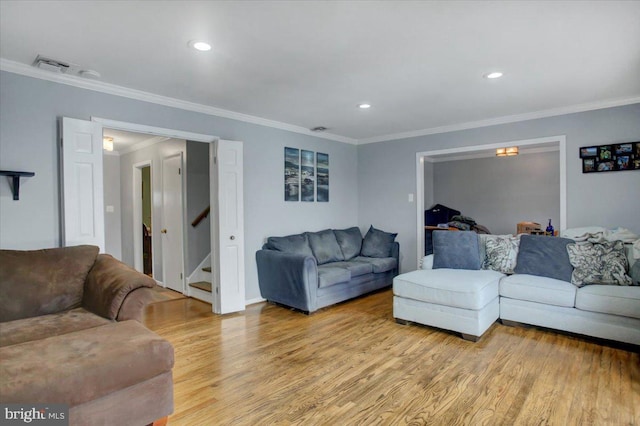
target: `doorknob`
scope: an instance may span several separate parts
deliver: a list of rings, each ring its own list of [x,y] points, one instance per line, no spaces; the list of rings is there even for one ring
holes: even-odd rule
[[[231,235],[233,236],[230,236],[230,240],[235,240],[235,236]]]
[[[161,229],[161,233],[166,234],[167,233],[167,229],[165,228],[166,229]]]

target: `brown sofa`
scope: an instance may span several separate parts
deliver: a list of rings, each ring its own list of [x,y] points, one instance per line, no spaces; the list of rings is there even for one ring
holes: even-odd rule
[[[140,324],[144,306],[154,299],[154,280],[132,269],[110,256],[98,253],[98,248],[92,245],[30,251],[0,250],[0,400],[4,403],[39,404],[68,404],[70,425],[145,425],[167,417],[173,410],[173,392],[172,371],[174,356],[172,345]]]

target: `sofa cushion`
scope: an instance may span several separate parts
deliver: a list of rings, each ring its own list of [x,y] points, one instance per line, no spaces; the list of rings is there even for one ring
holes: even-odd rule
[[[503,278],[500,282],[500,296],[515,299],[566,307],[574,307],[577,288],[570,283],[561,280],[533,275],[520,274],[516,274]],[[542,237],[551,239],[555,237]]]
[[[344,256],[333,231],[329,229],[313,233],[307,233],[309,244],[315,258],[316,258],[318,265],[321,265],[330,262],[340,261],[344,260]]]
[[[111,323],[112,322],[86,310],[83,307],[57,313],[16,320],[3,323],[0,327],[0,347],[12,345],[42,339],[53,336],[65,334],[77,331],[96,327]]]
[[[522,235],[521,237],[517,261],[514,271],[517,274],[525,274],[551,278],[568,282],[571,282],[571,277],[573,269],[567,251],[567,245],[573,242],[573,240],[557,237]]]
[[[334,230],[335,237],[342,251],[345,260],[350,260],[359,255],[361,251],[363,239],[359,227],[353,227],[342,230]]]
[[[480,270],[481,265],[478,238],[476,232],[466,231],[435,231],[432,233],[434,258],[433,269],[440,269],[445,268],[452,269]]]
[[[330,266],[333,267],[343,268],[349,270],[352,278],[358,276],[365,275],[373,272],[373,264],[368,262],[347,261],[343,262],[332,262]]]
[[[504,235],[487,235],[483,237],[486,256],[482,265],[482,268],[496,271],[507,274],[513,274],[517,259],[520,236]]]
[[[568,244],[567,247],[568,254],[571,264],[574,268],[571,278],[571,282],[575,285],[579,287],[590,284],[633,285],[632,280],[626,273],[628,264],[623,241],[618,240],[613,242],[606,241],[601,243],[581,242]]]
[[[352,260],[355,262],[363,262],[371,265],[374,273],[381,273],[385,272],[390,271],[397,267],[397,261],[394,257],[380,258],[375,258],[359,256]]]
[[[606,314],[620,315],[625,317],[640,318],[640,287],[600,285],[590,285],[578,289],[576,296],[576,308],[584,311],[599,312]]]
[[[376,229],[371,225],[366,235],[365,236],[362,244],[361,255],[366,257],[379,258],[385,258],[391,256],[393,243],[398,233],[389,233]]]
[[[319,265],[317,270],[318,274],[318,288],[323,288],[331,286],[340,283],[346,282],[351,279],[351,275],[350,271],[344,268],[336,267],[332,267],[331,264],[327,264],[323,265]]]
[[[581,310],[631,317],[640,319],[640,287],[630,286],[590,285],[577,290],[575,307]]]
[[[495,271],[473,271],[458,269],[435,269],[431,270],[419,270],[399,275],[393,279],[393,291],[395,296],[441,305],[466,309],[478,310],[483,308],[498,296],[499,279],[505,275]]]
[[[309,256],[313,256],[313,253],[309,245],[307,235],[305,234],[297,234],[281,237],[268,237],[267,244],[268,248],[278,251]]]
[[[72,407],[93,400],[152,378],[171,370],[174,360],[171,344],[135,321],[126,321],[29,342],[0,348],[0,378],[0,399],[5,403],[21,402],[38,403],[48,403],[53,402],[67,404]]]
[[[0,250],[0,318],[0,322],[32,317],[59,312],[79,307],[82,300],[85,280],[97,257],[99,247],[84,245],[80,246],[27,251],[9,250]]]

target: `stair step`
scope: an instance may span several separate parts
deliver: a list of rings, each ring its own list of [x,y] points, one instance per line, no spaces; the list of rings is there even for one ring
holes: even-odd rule
[[[212,284],[213,283],[209,282],[202,281],[200,282],[189,283],[189,286],[192,287],[208,292],[212,292]]]
[[[212,268],[210,267],[203,267],[202,270],[206,272],[212,272]]]

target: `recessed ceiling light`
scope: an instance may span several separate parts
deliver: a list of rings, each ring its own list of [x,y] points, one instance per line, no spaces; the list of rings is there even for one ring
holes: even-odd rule
[[[492,73],[485,74],[484,77],[488,79],[494,79],[499,78],[503,76],[503,73],[501,72],[490,72]]]
[[[212,48],[210,44],[204,41],[198,40],[193,40],[189,41],[188,46],[197,50],[202,51],[208,51]]]
[[[367,103],[362,103],[358,105],[358,108],[363,109],[367,109],[371,107],[371,105]]]

